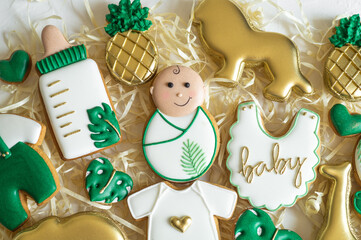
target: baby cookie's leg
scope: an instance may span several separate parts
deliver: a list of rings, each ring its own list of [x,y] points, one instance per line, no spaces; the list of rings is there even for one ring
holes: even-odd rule
[[[270,51],[270,55],[266,61],[266,66],[274,78],[273,80],[264,90],[265,97],[270,98],[268,99],[279,101],[283,101],[287,99],[291,94],[292,88],[296,87],[299,94],[310,94],[314,91],[310,83],[302,74],[299,67],[298,58],[298,54],[297,50],[292,41],[281,35],[278,39],[279,42],[275,48],[275,51]]]

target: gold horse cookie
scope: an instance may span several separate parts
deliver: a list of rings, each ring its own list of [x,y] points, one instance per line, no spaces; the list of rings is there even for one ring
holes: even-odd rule
[[[263,92],[265,97],[274,101],[286,101],[291,94],[292,90],[301,96],[308,95],[313,93],[313,89],[310,83],[303,75],[300,70],[299,54],[297,48],[291,40],[283,35],[276,33],[269,33],[258,30],[249,24],[241,9],[231,0],[203,0],[198,6],[195,12],[195,22],[198,26],[202,42],[206,49],[222,67],[215,75],[216,78],[226,78],[234,81],[238,81],[242,74],[244,67],[252,67],[264,65],[266,71],[272,82],[266,86]]]

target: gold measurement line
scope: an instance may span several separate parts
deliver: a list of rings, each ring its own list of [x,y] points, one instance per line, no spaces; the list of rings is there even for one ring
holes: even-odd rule
[[[53,82],[49,84],[48,83],[48,87],[50,87],[60,82],[60,80],[57,80]]]
[[[60,128],[63,128],[72,124],[72,122],[68,122],[68,123],[61,125]]]
[[[53,107],[56,108],[57,108],[61,106],[66,104],[66,102],[65,102],[58,104]]]
[[[66,116],[74,113],[76,111],[70,111],[70,112],[63,114],[55,118],[59,119]]]
[[[69,89],[65,89],[61,91],[53,94],[49,96],[52,98],[56,96],[64,93],[68,91],[69,91]]]
[[[74,131],[64,135],[65,138],[69,136],[73,135],[80,132],[82,130],[78,130]]]

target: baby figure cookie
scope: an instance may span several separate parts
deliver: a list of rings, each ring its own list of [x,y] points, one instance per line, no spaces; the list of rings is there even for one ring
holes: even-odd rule
[[[13,240],[63,240],[98,240],[102,239],[107,240],[125,240],[127,239],[114,221],[105,215],[94,212],[83,212],[65,218],[53,217],[49,217],[42,220],[34,226],[24,230],[17,234]]]
[[[120,142],[121,136],[119,125],[115,115],[113,107],[104,82],[95,61],[91,59],[87,58],[87,53],[84,45],[72,46],[65,40],[61,32],[54,26],[49,25],[45,27],[42,33],[42,38],[45,50],[45,54],[43,59],[39,61],[36,65],[41,75],[39,82],[39,86],[44,105],[57,143],[61,152],[61,155],[64,160],[70,160],[95,153],[110,147]]]
[[[316,177],[315,169],[320,161],[317,151],[320,145],[320,141],[318,135],[319,121],[319,116],[315,113],[306,109],[301,109],[294,119],[291,127],[287,133],[281,137],[273,137],[264,129],[260,113],[254,102],[241,103],[238,107],[237,122],[233,124],[230,130],[231,139],[228,143],[227,147],[229,154],[227,161],[227,166],[231,173],[230,178],[231,183],[236,186],[240,197],[248,200],[253,207],[266,209],[272,211],[295,204],[296,200],[304,196],[308,193],[308,186]]]
[[[244,67],[265,66],[265,70],[272,82],[263,91],[265,97],[274,101],[286,101],[293,91],[301,95],[308,95],[313,93],[313,89],[310,83],[301,73],[298,49],[290,39],[281,34],[264,32],[256,29],[248,23],[247,19],[243,14],[240,8],[234,0],[203,0],[199,4],[195,11],[195,22],[198,26],[200,34],[200,38],[205,48],[221,68],[215,75],[216,78],[224,78],[232,80],[236,82],[241,78]]]
[[[210,168],[217,154],[219,145],[218,127],[213,118],[202,106],[204,99],[205,91],[203,82],[200,76],[190,68],[181,66],[171,66],[160,72],[154,81],[150,90],[152,97],[157,109],[149,121],[144,132],[143,143],[143,148],[145,157],[151,167],[158,175],[167,180],[177,182],[184,182],[191,181],[200,177]]]
[[[59,183],[56,171],[48,157],[38,147],[42,142],[45,135],[45,126],[40,123],[28,118],[12,114],[0,114],[0,197],[0,223],[9,229],[14,230],[21,226],[30,216],[27,206],[27,196],[32,197],[39,205],[44,204],[54,196],[55,196],[59,189]]]
[[[234,191],[208,183],[200,181],[195,181],[191,186],[183,190],[177,189],[173,186],[165,182],[159,183],[135,193],[128,197],[128,205],[132,216],[136,219],[140,219],[148,217],[148,240],[167,240],[171,239],[186,240],[216,240],[220,239],[218,229],[217,218],[229,219],[232,215],[237,201],[237,195]]]

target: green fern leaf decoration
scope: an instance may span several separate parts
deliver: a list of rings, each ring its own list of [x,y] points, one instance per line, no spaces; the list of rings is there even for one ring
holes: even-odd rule
[[[183,171],[187,173],[189,175],[193,177],[195,177],[201,175],[205,170],[207,166],[206,161],[206,157],[204,152],[198,144],[188,139],[183,143],[182,151],[183,149],[183,152],[181,158],[181,166],[183,167]]]

